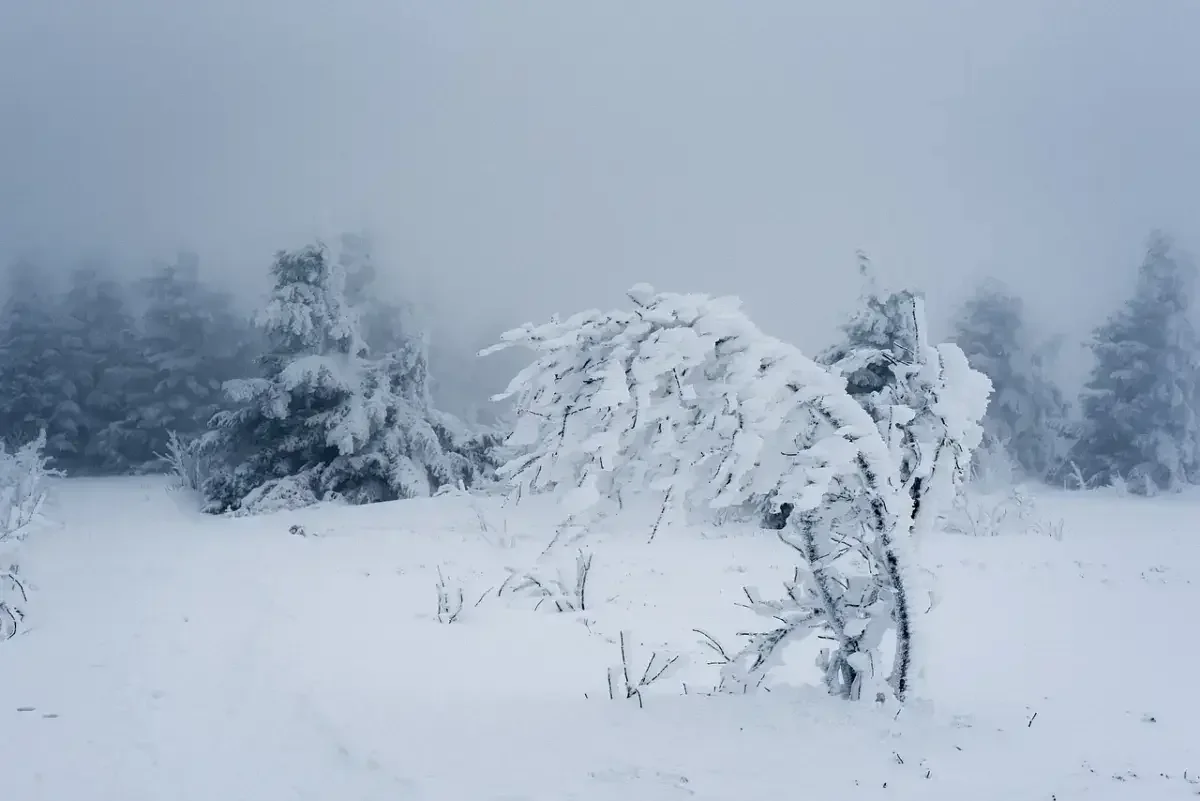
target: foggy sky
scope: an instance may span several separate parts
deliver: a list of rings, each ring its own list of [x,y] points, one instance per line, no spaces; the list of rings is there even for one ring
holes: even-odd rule
[[[257,288],[273,251],[348,228],[371,227],[396,284],[452,308],[458,335],[474,340],[530,318],[616,303],[627,286],[644,279],[663,289],[740,294],[759,324],[809,349],[822,345],[857,293],[854,252],[864,248],[886,275],[926,290],[940,315],[984,272],[1003,275],[1025,294],[1045,327],[1081,332],[1127,290],[1148,229],[1159,225],[1199,249],[1200,77],[1193,51],[1200,5],[1190,0],[921,0],[856,2],[655,0],[624,2],[381,0],[1,0],[0,5],[0,251],[106,248],[132,263],[188,246],[231,285]]]

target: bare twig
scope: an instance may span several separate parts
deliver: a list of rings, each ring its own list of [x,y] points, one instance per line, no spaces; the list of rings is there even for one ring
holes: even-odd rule
[[[679,656],[662,657],[657,651],[652,653],[636,683],[632,681],[630,648],[626,645],[627,633],[623,630],[618,637],[621,657],[621,664],[619,669],[622,686],[618,689],[617,682],[618,668],[610,667],[608,671],[609,699],[615,699],[619,693],[624,700],[636,699],[640,708],[644,708],[643,691],[668,675],[670,671],[678,662]]]

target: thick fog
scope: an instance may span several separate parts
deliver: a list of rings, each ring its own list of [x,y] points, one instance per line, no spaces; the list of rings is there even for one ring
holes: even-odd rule
[[[645,279],[663,288],[740,294],[761,325],[810,349],[823,344],[856,295],[855,250],[864,249],[890,280],[925,289],[937,319],[985,273],[1002,275],[1027,297],[1041,324],[1080,336],[1127,290],[1148,230],[1166,227],[1186,246],[1200,247],[1194,191],[1200,184],[1200,76],[1192,57],[1200,6],[1188,0],[1096,3],[1079,0],[800,2],[486,2],[255,0],[11,0],[0,5],[0,250],[8,252],[105,252],[132,266],[189,246],[229,285],[261,292],[272,251],[355,227],[373,230],[394,289],[438,304],[440,325],[471,345],[525,319],[616,302],[628,285]]]

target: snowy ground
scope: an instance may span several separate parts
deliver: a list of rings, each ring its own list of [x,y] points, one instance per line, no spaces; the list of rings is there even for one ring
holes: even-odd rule
[[[765,531],[667,529],[649,545],[640,519],[596,538],[588,611],[580,614],[534,611],[532,599],[494,595],[507,566],[529,567],[548,540],[552,515],[545,507],[504,511],[497,501],[451,498],[233,520],[200,516],[192,499],[158,479],[72,480],[56,484],[46,526],[24,545],[23,569],[35,588],[28,633],[0,646],[0,800],[5,801],[237,801],[416,799],[454,801],[841,798],[1147,801],[1193,797],[1200,791],[1200,695],[1187,687],[1197,669],[1200,556],[1198,499],[1125,500],[1096,494],[1042,497],[1040,514],[1064,521],[1063,539],[1020,533],[989,539],[942,535],[925,543],[923,559],[941,570],[941,605],[924,620],[929,703],[911,705],[898,718],[797,687],[743,697],[702,695],[716,678],[692,628],[703,627],[724,640],[759,621],[735,605],[748,582],[773,595],[791,566],[787,550]],[[640,667],[654,650],[683,656],[683,669],[645,694],[645,704],[609,701],[604,674],[620,661],[616,637],[628,629]],[[466,586],[467,610],[450,626],[435,621],[437,569]],[[299,523],[309,536],[288,534]]]

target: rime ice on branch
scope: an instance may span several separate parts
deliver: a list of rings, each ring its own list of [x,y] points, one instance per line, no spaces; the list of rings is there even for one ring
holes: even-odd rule
[[[903,699],[909,682],[912,615],[904,587],[908,577],[907,543],[912,531],[912,501],[896,458],[872,416],[846,390],[844,380],[782,341],[763,334],[744,314],[737,299],[662,293],[642,284],[629,291],[632,310],[592,311],[510,331],[489,352],[520,345],[536,351],[540,358],[516,377],[498,399],[515,396],[519,422],[511,443],[528,449],[501,470],[519,492],[561,492],[571,521],[582,527],[622,493],[646,488],[663,493],[670,502],[691,509],[728,507],[767,497],[794,510],[781,538],[800,553],[805,565],[786,602],[764,603],[763,611],[784,622],[784,628],[756,639],[730,669],[749,673],[768,669],[781,643],[817,631],[835,643],[822,660],[829,691],[849,699],[886,690],[879,668],[879,647],[885,633],[894,629],[899,646],[888,683],[892,695]]]

